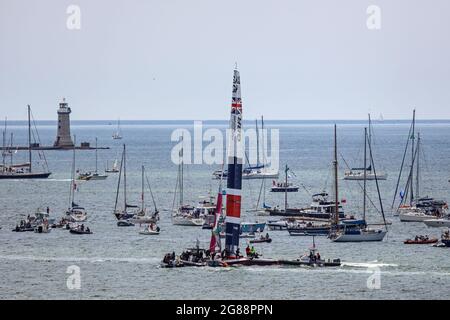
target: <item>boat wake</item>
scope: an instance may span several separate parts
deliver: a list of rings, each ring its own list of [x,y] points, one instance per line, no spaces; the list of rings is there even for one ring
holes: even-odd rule
[[[374,261],[370,262],[343,262],[342,261],[341,266],[346,267],[367,268],[386,267],[398,267],[398,264],[396,264],[382,263],[377,261]]]

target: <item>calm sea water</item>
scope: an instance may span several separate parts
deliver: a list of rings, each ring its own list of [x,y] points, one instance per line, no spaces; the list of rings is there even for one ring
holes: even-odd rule
[[[399,299],[446,298],[450,287],[450,250],[427,246],[405,246],[401,241],[416,234],[440,235],[440,229],[428,229],[421,223],[402,224],[389,212],[409,124],[408,122],[374,124],[374,156],[378,169],[388,172],[388,180],[380,182],[387,217],[392,223],[385,241],[378,243],[333,243],[323,236],[315,239],[322,257],[339,258],[346,263],[340,268],[322,269],[265,267],[247,267],[227,269],[201,268],[160,269],[158,264],[165,253],[194,245],[197,237],[205,247],[209,244],[210,231],[199,228],[175,226],[171,224],[169,211],[173,200],[177,169],[170,159],[170,152],[174,144],[170,139],[171,132],[180,126],[192,129],[192,123],[148,122],[122,124],[124,139],[120,141],[110,139],[115,124],[103,123],[76,123],[71,127],[78,141],[93,141],[97,137],[100,146],[110,146],[109,150],[99,150],[99,169],[120,156],[122,142],[127,144],[128,156],[129,198],[137,204],[140,196],[140,166],[145,164],[162,215],[160,226],[162,231],[159,236],[140,236],[139,227],[119,228],[112,214],[118,174],[110,174],[107,180],[80,183],[76,201],[88,208],[88,224],[95,234],[88,236],[74,236],[63,230],[54,230],[49,234],[20,233],[10,232],[16,222],[39,207],[49,206],[53,216],[60,217],[68,205],[69,182],[72,152],[66,151],[47,151],[46,155],[52,174],[49,180],[19,181],[0,181],[0,299],[71,299],[75,298],[88,299],[206,299],[210,298],[237,299]],[[280,129],[280,150],[281,164],[287,163],[297,176],[295,180],[305,186],[298,193],[289,195],[290,205],[305,206],[310,203],[310,194],[331,188],[332,122],[267,122],[268,127]],[[417,124],[423,139],[421,194],[448,199],[450,156],[450,123],[437,121]],[[290,237],[287,232],[270,232],[274,242],[255,246],[266,257],[296,258],[312,244],[310,237]],[[364,122],[345,122],[338,126],[339,151],[351,166],[361,165]],[[210,191],[217,192],[217,181],[211,180],[211,172],[219,166],[193,165],[186,168],[185,185],[185,199],[194,203]],[[340,179],[340,197],[346,199],[345,212],[359,215],[361,211],[361,189],[356,182],[347,182]],[[243,221],[262,221],[266,219],[246,210],[254,208],[261,181],[243,181]],[[81,270],[81,290],[67,289],[67,267],[77,265]],[[95,151],[78,151],[76,167],[85,170],[94,168]],[[53,144],[56,129],[53,124],[44,123],[38,126],[42,144]],[[11,127],[18,145],[26,142],[26,127],[21,123],[14,123]],[[369,289],[367,284],[368,279],[376,269],[380,272],[380,289]],[[283,204],[283,195],[267,193],[267,204]],[[372,222],[382,221],[379,213],[371,208],[367,219]],[[206,125],[225,129],[226,123],[219,122]],[[15,161],[25,160],[26,153],[18,153]],[[370,195],[376,201],[375,188],[371,182]],[[340,177],[346,167],[340,158]]]

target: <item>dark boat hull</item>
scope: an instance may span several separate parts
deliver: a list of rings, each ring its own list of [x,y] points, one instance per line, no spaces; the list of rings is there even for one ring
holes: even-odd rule
[[[298,192],[299,188],[297,187],[284,188],[280,188],[276,187],[278,188],[272,188],[271,191],[272,192],[284,193],[285,192]]]
[[[85,231],[70,229],[70,233],[75,234],[81,235],[86,234],[92,234],[92,232],[88,231],[90,232]]]
[[[4,173],[0,173],[0,179],[43,179],[47,178],[52,174],[49,172],[45,173],[16,173],[12,174]]]
[[[300,210],[294,209],[287,209],[287,211],[281,210],[277,210],[269,209],[267,210],[271,216],[296,217],[314,218],[321,219],[330,219],[330,214],[328,213],[320,213],[316,212],[312,213],[308,212],[304,212]],[[340,213],[339,215],[340,219],[344,219],[345,218],[345,214],[344,213]]]
[[[250,240],[249,242],[253,244],[254,243],[271,243],[272,241],[272,239],[270,238],[268,239],[258,239]]]

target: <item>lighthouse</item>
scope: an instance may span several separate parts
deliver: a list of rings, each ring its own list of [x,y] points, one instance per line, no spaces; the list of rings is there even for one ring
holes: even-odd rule
[[[74,144],[71,137],[70,130],[70,116],[71,110],[64,98],[59,104],[59,109],[57,110],[58,118],[58,124],[56,141],[54,143],[54,147],[67,148],[73,148]]]

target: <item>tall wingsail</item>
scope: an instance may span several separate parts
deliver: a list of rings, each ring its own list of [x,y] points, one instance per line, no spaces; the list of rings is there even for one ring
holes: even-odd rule
[[[235,257],[239,244],[240,225],[241,203],[242,170],[243,158],[242,123],[242,106],[240,82],[240,76],[239,72],[236,68],[234,72],[232,92],[232,98],[229,136],[229,144],[227,152],[228,163],[227,186],[226,204],[225,249],[229,258]]]

